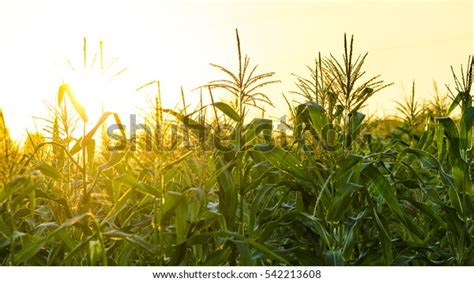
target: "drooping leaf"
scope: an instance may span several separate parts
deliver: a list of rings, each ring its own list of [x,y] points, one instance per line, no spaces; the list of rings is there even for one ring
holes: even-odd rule
[[[39,162],[34,165],[34,169],[38,169],[42,173],[47,176],[55,180],[60,180],[64,177],[63,176],[59,170],[44,162]]]
[[[218,109],[226,115],[232,119],[237,122],[240,122],[241,118],[237,112],[235,112],[233,108],[229,105],[223,102],[216,102],[212,104],[212,105]]]
[[[78,101],[73,92],[70,86],[70,85],[65,83],[60,86],[58,92],[58,104],[59,106],[62,102],[66,93],[76,111],[79,115],[85,124],[88,120],[86,113],[86,111],[82,104]]]

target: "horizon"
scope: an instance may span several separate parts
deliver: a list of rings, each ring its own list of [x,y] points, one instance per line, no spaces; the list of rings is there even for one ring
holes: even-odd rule
[[[100,40],[104,42],[104,59],[107,63],[112,57],[118,57],[117,63],[108,74],[128,69],[113,82],[102,87],[107,90],[92,89],[97,83],[79,85],[78,98],[91,112],[92,120],[97,119],[104,101],[106,110],[115,111],[123,115],[134,114],[144,107],[154,89],[135,92],[141,84],[160,79],[166,107],[172,108],[179,100],[180,86],[184,88],[188,101],[196,103],[198,94],[190,90],[222,76],[208,65],[214,63],[235,69],[236,54],[234,28],[239,29],[243,52],[248,54],[253,64],[258,64],[260,72],[274,71],[281,83],[267,88],[276,108],[267,110],[267,115],[276,119],[281,115],[281,107],[287,108],[282,95],[295,90],[293,74],[305,75],[305,65],[310,65],[320,51],[323,57],[332,54],[337,58],[341,58],[344,34],[354,35],[355,54],[369,53],[365,66],[368,75],[380,75],[385,82],[395,84],[370,98],[365,112],[379,117],[395,115],[395,102],[409,94],[412,81],[416,81],[416,94],[419,101],[429,99],[433,93],[433,81],[437,82],[441,93],[446,91],[444,85],[452,82],[450,65],[457,71],[474,49],[474,1],[416,1],[407,6],[405,1],[334,1],[278,1],[274,2],[202,1],[198,3],[191,1],[118,1],[112,11],[105,2],[97,3],[89,1],[69,3],[53,0],[39,3],[25,0],[0,5],[0,31],[3,41],[0,54],[0,73],[5,79],[0,85],[0,104],[13,138],[19,140],[25,138],[25,129],[34,129],[34,117],[45,117],[47,113],[44,102],[53,103],[60,83],[75,80],[77,85],[87,80],[90,72],[85,72],[85,78],[68,69],[66,58],[79,70],[81,65],[83,36],[87,37],[88,67],[91,65]]]

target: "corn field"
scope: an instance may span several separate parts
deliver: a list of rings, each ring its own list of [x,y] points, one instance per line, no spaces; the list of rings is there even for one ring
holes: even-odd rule
[[[187,93],[181,90],[181,105],[171,110],[163,107],[159,80],[143,85],[157,92],[144,116],[147,123],[131,135],[117,113],[107,112],[89,128],[87,111],[69,83],[58,85],[58,93],[48,111],[45,128],[37,132],[31,132],[23,145],[10,138],[7,120],[0,114],[0,264],[5,265],[78,265],[82,266],[175,265],[244,265],[248,266],[311,265],[474,265],[474,208],[472,126],[474,115],[471,92],[474,63],[470,55],[465,66],[452,68],[453,84],[445,91],[435,85],[432,99],[424,104],[417,101],[414,81],[410,96],[398,104],[398,118],[371,119],[362,112],[372,95],[381,95],[392,84],[384,82],[380,76],[366,77],[364,66],[367,55],[355,53],[353,38],[344,36],[343,57],[319,55],[304,74],[294,74],[295,87],[285,95],[290,119],[277,127],[273,120],[266,117],[266,110],[273,106],[267,86],[279,83],[271,72],[262,74],[242,50],[239,35],[236,31],[236,70],[215,64],[216,79],[197,88],[201,98],[197,105],[187,104]],[[294,97],[303,98],[303,103],[293,102]],[[208,97],[212,103],[203,104],[203,97]]]

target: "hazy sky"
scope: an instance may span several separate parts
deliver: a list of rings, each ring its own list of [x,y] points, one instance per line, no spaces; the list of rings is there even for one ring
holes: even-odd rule
[[[332,53],[338,57],[342,54],[344,33],[355,34],[355,52],[369,52],[366,67],[368,74],[381,74],[385,81],[396,84],[380,93],[370,101],[367,111],[380,115],[393,113],[394,101],[404,95],[402,84],[408,90],[414,78],[417,83],[417,92],[421,99],[433,94],[432,82],[436,79],[443,90],[445,83],[451,83],[450,65],[458,66],[466,63],[469,54],[474,54],[474,1],[257,1],[148,1],[138,0],[116,1],[48,1],[21,0],[10,1],[0,0],[0,102],[13,135],[18,138],[23,134],[25,127],[33,127],[32,116],[46,116],[43,101],[54,103],[57,89],[61,81],[78,80],[66,67],[65,57],[79,70],[82,66],[82,39],[87,36],[90,63],[100,40],[104,41],[105,61],[118,56],[117,64],[111,69],[117,71],[126,66],[128,70],[113,82],[106,93],[86,93],[92,86],[77,89],[79,99],[93,112],[99,112],[100,100],[105,100],[106,110],[118,111],[123,114],[132,113],[152,94],[153,89],[137,93],[133,89],[155,78],[161,80],[166,106],[173,107],[179,96],[179,88],[182,84],[186,92],[195,97],[190,90],[214,78],[220,78],[221,74],[211,68],[209,62],[236,67],[236,54],[234,28],[238,28],[244,50],[261,71],[275,71],[282,83],[267,90],[276,103],[278,109],[269,111],[274,116],[281,115],[287,109],[280,94],[294,89],[291,73],[304,74],[306,64],[311,64],[319,51],[324,55]]]

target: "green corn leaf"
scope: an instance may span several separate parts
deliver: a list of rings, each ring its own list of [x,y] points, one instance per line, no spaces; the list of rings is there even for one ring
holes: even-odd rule
[[[216,102],[212,104],[214,107],[218,109],[226,115],[232,119],[237,122],[241,122],[241,118],[237,112],[235,112],[233,108],[229,105],[223,102]]]
[[[38,162],[40,163],[36,163],[33,168],[38,170],[45,175],[55,180],[61,180],[63,177],[63,175],[55,168],[44,162]]]
[[[392,186],[381,172],[372,164],[368,164],[363,168],[361,173],[369,179],[372,183],[375,189],[380,193],[391,210],[397,214],[401,218],[403,218],[403,213],[401,208],[398,202],[396,195]]]
[[[269,119],[255,118],[247,125],[246,125],[243,138],[244,142],[244,144],[246,144],[253,141],[260,133],[264,133],[263,134],[264,139],[267,145],[271,142],[271,135],[273,127],[272,122],[273,121]]]
[[[324,108],[317,104],[313,102],[306,102],[296,107],[297,119],[297,124],[301,125],[304,122],[310,121],[313,127],[318,134],[322,137],[322,132],[323,128],[329,124]]]
[[[457,159],[461,159],[460,152],[460,146],[459,142],[460,140],[457,127],[456,126],[452,119],[448,117],[440,117],[436,119],[439,123],[440,123],[444,130],[444,134],[445,134],[450,144],[450,156],[453,158]]]
[[[360,131],[362,123],[365,118],[365,114],[358,112],[353,112],[351,115],[350,119],[351,119],[350,123],[351,127],[351,133],[352,139]]]
[[[115,180],[115,181],[126,185],[141,193],[152,196],[156,198],[160,198],[160,194],[158,190],[151,186],[143,182],[139,181],[131,175],[129,174],[123,174],[113,179]]]
[[[98,171],[101,172],[102,172],[115,166],[121,162],[124,158],[127,153],[128,152],[125,152],[113,151],[110,156],[107,162],[107,163],[104,164],[98,167]]]
[[[392,245],[391,237],[389,231],[390,229],[387,222],[381,214],[374,210],[372,210],[372,212],[374,219],[374,223],[378,231],[379,235],[379,239],[381,243],[382,247],[383,255],[385,260],[385,264],[387,265],[391,265],[393,260]]]
[[[154,245],[148,242],[141,236],[133,234],[131,234],[118,230],[114,229],[103,233],[104,236],[113,238],[118,239],[122,239],[128,242],[134,246],[140,248],[140,249],[152,254],[156,254],[157,250],[157,249],[156,245]]]
[[[329,250],[325,252],[324,257],[324,261],[326,266],[344,266],[344,262],[342,254],[342,252],[339,248],[338,250]]]
[[[237,233],[233,232],[225,231],[227,232],[221,232],[220,234],[225,236],[229,236],[233,237],[238,240],[244,242],[269,258],[272,259],[276,260],[286,265],[289,265],[289,262],[284,258],[279,255],[265,245],[255,241],[248,238],[246,238]]]
[[[260,146],[255,146],[255,150],[250,154],[256,153],[260,155],[274,166],[279,169],[288,173],[293,177],[300,179],[310,181],[309,175],[305,173],[302,163],[296,158],[294,154],[279,147],[272,147],[269,151],[267,147],[262,150]]]
[[[45,237],[41,238],[34,238],[33,241],[28,243],[26,247],[21,250],[15,257],[14,259],[17,264],[22,262],[26,262],[34,257],[54,235],[61,231],[78,223],[85,218],[89,217],[92,215],[87,213],[68,219],[53,231]]]
[[[185,201],[185,198],[183,194],[178,192],[170,191],[166,194],[165,198],[165,202],[163,208],[163,216],[161,219],[161,224],[165,224],[166,221],[172,216],[174,211],[178,208],[178,206]]]
[[[472,126],[474,119],[474,107],[470,107],[466,109],[465,109],[461,118],[460,125],[460,145],[463,150],[468,150],[472,148]]]

